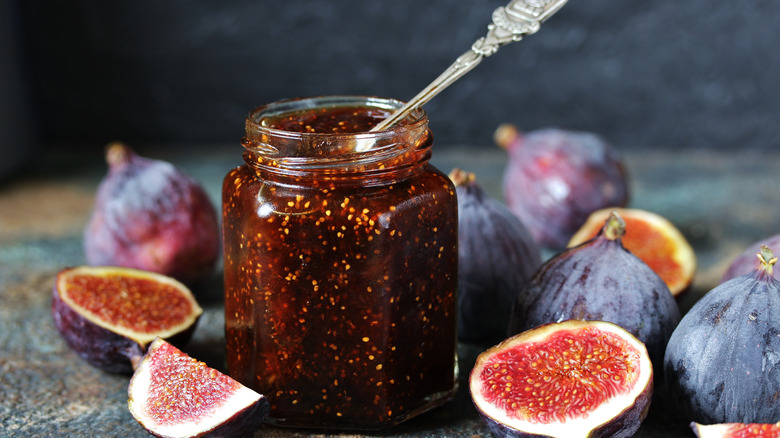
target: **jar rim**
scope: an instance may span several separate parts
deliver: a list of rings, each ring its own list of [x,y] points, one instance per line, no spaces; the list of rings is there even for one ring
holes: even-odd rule
[[[308,109],[349,106],[362,106],[393,111],[403,106],[404,102],[396,99],[364,95],[332,95],[326,96],[306,97],[283,99],[257,107],[250,112],[246,120],[246,127],[247,135],[263,133],[282,138],[311,138],[315,137],[334,138],[342,137],[353,138],[366,138],[383,137],[389,135],[397,135],[400,131],[418,129],[429,121],[427,114],[422,108],[415,109],[405,120],[403,124],[397,124],[383,130],[352,133],[318,133],[290,131],[263,125],[261,121],[266,118]]]
[[[401,175],[429,160],[433,137],[428,128],[428,119],[424,110],[418,109],[401,124],[394,125],[385,130],[350,133],[331,133],[291,131],[264,126],[259,122],[264,118],[278,118],[293,113],[325,108],[361,107],[371,109],[378,108],[393,111],[403,105],[399,100],[366,96],[336,95],[282,100],[259,107],[252,111],[246,121],[246,136],[242,141],[245,162],[260,171],[288,176],[320,178],[329,181],[395,173]]]

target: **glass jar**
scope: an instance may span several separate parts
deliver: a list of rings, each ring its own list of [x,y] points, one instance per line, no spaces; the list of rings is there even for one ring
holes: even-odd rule
[[[398,101],[369,97],[333,96],[280,101],[254,110],[247,119],[243,156],[246,163],[226,174],[223,189],[223,221],[227,362],[229,375],[268,397],[271,405],[270,423],[278,425],[321,428],[376,429],[389,427],[452,399],[457,387],[456,295],[457,285],[457,202],[454,188],[448,177],[430,165],[432,138],[425,113],[421,109],[395,127],[379,132],[367,131],[401,105]]]

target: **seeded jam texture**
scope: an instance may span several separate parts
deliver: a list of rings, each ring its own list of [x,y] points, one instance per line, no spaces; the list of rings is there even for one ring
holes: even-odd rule
[[[242,387],[239,383],[202,362],[188,356],[169,344],[161,343],[154,351],[149,364],[151,370],[147,404],[144,408],[145,414],[154,420],[156,424],[163,426],[196,422],[217,409],[234,393]]]
[[[609,399],[628,392],[638,379],[639,352],[631,345],[616,335],[593,328],[585,328],[575,331],[563,331],[554,333],[544,341],[522,344],[492,356],[481,372],[481,379],[484,383],[483,396],[493,404],[502,408],[508,415],[518,419],[539,423],[562,422],[571,418],[583,417]]]
[[[457,211],[454,189],[445,175],[423,164],[421,171],[384,183],[365,185],[360,180],[310,179],[259,180],[253,168],[244,165],[227,174],[223,190],[223,221],[225,244],[226,324],[228,370],[234,378],[272,399],[270,419],[280,424],[372,428],[394,422],[432,403],[439,395],[455,389],[455,317],[457,246]],[[297,114],[273,127],[294,130],[293,125],[299,125],[301,130],[365,132],[387,114],[376,115],[366,108],[339,108]],[[382,163],[385,171],[415,160],[413,153],[406,153]]]
[[[339,133],[344,134],[366,132],[390,115],[390,111],[368,107],[346,107],[344,108],[321,108],[303,112],[293,112],[271,120],[264,121],[264,125],[284,131],[306,133]]]
[[[177,287],[149,279],[112,274],[98,275],[77,274],[67,278],[67,295],[73,303],[104,321],[108,321],[116,326],[130,329],[138,333],[155,333],[173,326],[186,320],[192,313],[192,304]]]

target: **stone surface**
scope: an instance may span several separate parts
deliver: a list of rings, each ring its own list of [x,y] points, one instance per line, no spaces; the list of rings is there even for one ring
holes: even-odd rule
[[[88,217],[95,188],[106,169],[101,156],[59,153],[45,156],[24,175],[0,185],[0,437],[108,436],[137,437],[149,436],[130,415],[126,406],[128,377],[106,374],[86,364],[68,349],[52,325],[49,306],[54,276],[63,267],[84,263],[80,235]],[[699,150],[664,153],[651,150],[636,150],[624,155],[631,175],[632,206],[656,211],[673,221],[691,241],[700,263],[692,291],[681,300],[681,307],[686,311],[702,294],[715,285],[729,260],[754,241],[778,232],[780,194],[764,176],[776,174],[780,154],[739,155]],[[461,387],[454,401],[380,435],[391,437],[488,437],[468,397],[466,378],[477,355],[488,346],[460,344]],[[139,153],[175,162],[204,184],[217,205],[222,176],[240,161],[240,148],[236,145],[217,147],[187,149],[188,154],[177,154],[167,149],[138,146]],[[217,274],[208,288],[196,291],[206,311],[186,352],[216,368],[224,370],[224,344],[220,278]],[[445,172],[456,166],[476,173],[486,191],[497,197],[501,197],[501,175],[505,161],[504,152],[494,146],[434,148],[434,163]],[[668,438],[692,436],[686,421],[665,410],[664,395],[659,393],[637,438]],[[255,435],[282,438],[311,436],[310,432],[265,427]],[[316,431],[315,436],[356,436]]]

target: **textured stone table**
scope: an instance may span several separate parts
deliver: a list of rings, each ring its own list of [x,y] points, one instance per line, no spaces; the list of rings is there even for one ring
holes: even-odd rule
[[[148,437],[126,409],[127,377],[106,374],[86,364],[70,352],[53,327],[49,309],[54,275],[63,267],[84,264],[80,235],[91,209],[96,186],[106,169],[100,153],[49,154],[20,177],[0,183],[0,437],[59,436]],[[699,266],[692,291],[679,303],[684,311],[717,282],[729,260],[754,241],[780,231],[780,193],[774,186],[780,154],[733,154],[670,150],[623,152],[631,174],[632,206],[652,210],[669,218],[686,234],[696,250]],[[460,344],[461,387],[455,401],[378,436],[472,437],[488,436],[472,405],[464,382],[477,354],[488,346]],[[139,153],[175,162],[204,184],[217,204],[221,180],[226,171],[240,162],[238,145],[174,150],[138,147]],[[480,147],[434,147],[434,163],[446,172],[457,166],[475,172],[482,185],[495,196],[500,197],[500,181],[505,159],[504,152],[491,145]],[[220,280],[217,276],[210,288],[197,292],[206,311],[186,352],[218,369],[224,369],[223,323]],[[693,437],[686,421],[676,419],[668,409],[663,394],[659,394],[637,437]],[[283,437],[309,436],[311,432],[268,428],[257,431],[256,436]],[[318,436],[339,436],[322,432]]]

